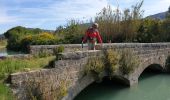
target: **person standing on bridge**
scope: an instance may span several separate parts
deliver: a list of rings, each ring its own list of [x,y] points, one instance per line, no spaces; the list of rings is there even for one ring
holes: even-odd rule
[[[88,49],[91,50],[95,50],[96,48],[97,40],[101,45],[102,47],[102,40],[98,30],[98,24],[97,23],[93,23],[92,26],[93,27],[88,28],[85,34],[85,36],[82,40],[82,43],[85,43],[87,40],[88,45]]]

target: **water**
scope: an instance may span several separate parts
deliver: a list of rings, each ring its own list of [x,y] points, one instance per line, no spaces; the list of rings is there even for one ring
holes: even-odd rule
[[[142,74],[139,80],[139,84],[130,88],[130,87],[125,86],[114,82],[109,80],[103,80],[105,81],[99,84],[95,83],[94,83],[89,86],[80,93],[75,99],[76,100],[170,100],[170,74],[152,73],[148,73],[146,72]]]
[[[3,56],[7,56],[8,55],[6,50],[7,49],[4,48],[0,49],[0,57]]]
[[[4,56],[13,55],[20,54],[24,54],[20,52],[8,51],[5,49],[7,48],[1,48],[0,51],[0,57]]]

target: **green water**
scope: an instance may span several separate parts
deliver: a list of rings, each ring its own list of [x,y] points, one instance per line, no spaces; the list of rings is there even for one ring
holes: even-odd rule
[[[170,100],[170,74],[152,73],[148,73],[148,72],[142,74],[139,80],[139,84],[130,88],[126,86],[113,82],[115,81],[103,80],[105,81],[99,84],[95,83],[94,83],[89,86],[80,93],[75,99],[76,100]]]

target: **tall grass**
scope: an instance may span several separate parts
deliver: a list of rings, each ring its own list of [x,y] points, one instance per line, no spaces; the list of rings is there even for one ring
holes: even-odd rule
[[[0,60],[0,80],[3,79],[8,75],[12,73],[14,73],[20,71],[26,71],[30,69],[35,69],[42,68],[47,66],[49,62],[55,58],[54,56],[50,56],[52,57],[39,58],[25,59],[21,59],[9,58],[4,60]]]
[[[1,83],[0,84],[0,99],[3,100],[14,100],[15,99],[13,95],[12,97],[12,93],[9,88],[9,86],[8,88],[5,84]]]
[[[30,70],[42,68],[48,66],[48,63],[56,58],[53,56],[50,57],[38,58],[24,59],[8,58],[9,59],[0,60],[0,100],[15,100],[13,95],[12,94],[11,90],[6,86],[3,82],[7,77],[9,74],[22,71],[28,71]]]
[[[130,42],[134,41],[137,34],[138,28],[139,30],[139,25],[140,25],[143,13],[143,9],[142,11],[141,8],[143,4],[143,0],[141,2],[137,3],[138,4],[132,6],[131,9],[126,9],[122,11],[119,8],[115,10],[112,9],[111,6],[106,6],[108,7],[103,8],[101,12],[99,12],[95,18],[95,22],[97,22],[100,26],[99,25],[99,30],[103,38],[103,41],[106,42],[111,40],[113,42]]]
[[[120,71],[124,74],[128,74],[132,73],[135,69],[136,68],[139,66],[139,58],[135,55],[134,55],[132,51],[134,50],[130,49],[123,49],[121,52],[121,57],[119,63],[120,61],[120,68],[119,66]]]
[[[100,80],[101,80],[103,76],[102,76],[105,69],[105,65],[104,58],[102,57],[90,57],[88,60],[87,64],[85,66],[85,74],[91,74],[92,73],[95,77],[96,78]]]

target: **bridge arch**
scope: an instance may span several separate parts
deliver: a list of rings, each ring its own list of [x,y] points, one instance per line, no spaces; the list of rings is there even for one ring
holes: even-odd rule
[[[146,66],[146,67],[142,72],[141,70],[141,74],[137,77],[139,78],[145,71],[154,72],[162,72],[164,68],[164,67],[159,64],[152,64],[148,66]]]
[[[166,57],[163,55],[157,55],[155,56],[148,57],[146,58],[142,58],[142,59],[139,65],[134,71],[134,72],[130,74],[128,78],[129,78],[131,84],[129,85],[132,85],[138,83],[138,80],[141,75],[146,69],[150,68],[151,70],[162,71],[166,68],[165,67]]]

